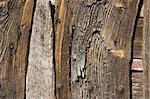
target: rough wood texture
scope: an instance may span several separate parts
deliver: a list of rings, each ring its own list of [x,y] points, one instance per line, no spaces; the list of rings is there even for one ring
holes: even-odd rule
[[[143,61],[142,57],[143,45],[142,46],[143,42],[143,16],[144,18],[143,13],[143,3],[141,2],[142,9],[139,9],[140,13],[139,11],[140,14],[137,20],[136,28],[135,29],[135,33],[133,45],[133,60],[131,68],[132,78],[132,99],[143,99],[143,76],[144,78],[143,74],[144,76],[143,69]]]
[[[32,15],[33,4],[33,0],[25,0],[27,1],[19,0],[0,0],[0,77],[1,75],[0,82],[0,99],[24,99],[25,95],[25,77],[27,62],[28,48],[31,25]]]
[[[143,50],[144,48],[143,53],[144,67],[144,99],[150,99],[150,0],[144,0],[144,28],[143,41],[144,39],[143,44]]]
[[[56,95],[57,99],[71,99],[71,95],[70,78],[70,46],[70,41],[71,37],[69,33],[69,28],[71,19],[71,15],[68,13],[70,9],[71,8],[67,9],[65,0],[57,0],[57,4],[55,4],[56,9],[55,18],[55,63],[56,81]]]
[[[143,18],[138,18],[137,25],[135,29],[135,34],[133,48],[133,58],[138,58],[138,59],[142,58],[142,52],[143,46],[142,48],[143,38]]]
[[[73,9],[69,10],[73,13],[72,25],[70,31],[72,35],[71,56],[71,83],[72,99],[129,99],[130,95],[129,84],[129,65],[131,53],[131,41],[136,17],[138,8],[139,0],[127,0],[123,2],[118,2],[121,0],[75,0],[76,5],[74,11]],[[73,6],[70,4],[71,8]],[[74,0],[71,0],[69,3]]]
[[[143,99],[143,72],[132,72],[132,99]]]
[[[132,99],[143,99],[143,76],[144,78],[143,73],[143,63],[141,59],[134,59],[132,64],[132,68],[131,73],[132,71],[132,77],[131,75],[132,79]]]
[[[33,22],[31,38],[30,44],[30,48],[29,52],[27,77],[26,86],[26,98],[29,99],[55,99],[54,89],[55,87],[55,79],[54,81],[55,75],[54,71],[53,56],[53,30],[52,26],[51,9],[50,0],[37,0],[36,3],[36,7],[35,9]]]

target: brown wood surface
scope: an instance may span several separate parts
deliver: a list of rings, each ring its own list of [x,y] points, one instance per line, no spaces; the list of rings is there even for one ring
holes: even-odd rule
[[[132,99],[143,99],[143,85],[144,87],[143,80],[144,75],[143,70],[143,54],[142,56],[143,52],[143,35],[144,17],[143,13],[144,7],[142,3],[141,2],[142,9],[141,10],[139,9],[140,12],[138,13],[140,13],[139,17],[137,16],[138,17],[137,22],[135,29],[135,35],[133,39],[134,39],[133,46],[133,60],[131,68],[132,86]]]
[[[143,39],[143,18],[138,18],[137,23],[135,30],[135,35],[133,45],[133,58],[136,58],[141,59],[142,57],[143,45],[142,47]]]
[[[21,0],[0,0],[0,78],[0,98],[3,99],[24,99],[25,95],[25,76],[27,65],[27,60],[29,41],[31,25],[32,15],[33,4],[34,4],[33,0],[25,0],[27,1]]]
[[[150,52],[149,54],[150,50],[150,0],[144,0],[144,25],[143,38],[144,42],[143,40],[143,53],[144,69],[144,98],[142,99],[150,99]]]
[[[58,0],[56,4],[55,5],[55,9],[56,9],[54,21],[55,25],[55,57],[55,63],[56,81],[56,95],[57,99],[71,99],[71,95],[70,78],[70,47],[71,37],[69,33],[70,23],[71,25],[71,19],[72,17],[69,12],[70,12],[70,8],[68,9],[67,10],[66,0]]]
[[[32,99],[75,99],[130,99],[129,72],[129,63],[131,59],[131,45],[135,20],[137,16],[138,6],[140,0],[56,0],[52,0],[52,6],[50,3],[51,0],[0,0],[0,77],[0,99],[25,99],[23,98]],[[142,41],[143,17],[147,17],[144,20],[144,39],[144,57],[145,61],[144,74],[145,75],[144,82],[145,85],[144,92],[145,99],[149,99],[149,66],[149,57],[148,53],[149,49],[149,20],[149,6],[150,2],[147,0],[145,8],[142,11],[137,25],[134,43],[134,58],[142,58]],[[133,72],[132,77],[133,99],[141,99],[142,95],[141,91],[142,89],[142,74]],[[35,12],[33,13],[33,6],[35,6]],[[31,21],[34,14],[33,22]],[[30,28],[33,23],[33,28]],[[55,74],[54,71],[54,65],[55,67]],[[52,35],[54,31],[55,35]],[[31,36],[31,42],[29,41]],[[27,78],[25,77],[27,72]]]
[[[137,72],[139,71],[135,72],[132,72],[132,99],[143,99],[143,72]]]
[[[72,33],[71,54],[71,85],[72,99],[129,99],[130,94],[129,83],[129,64],[131,57],[131,41],[133,33],[134,26],[138,8],[139,0],[135,0],[131,1],[128,0],[124,2],[118,2],[121,0],[104,1],[106,0],[100,1],[80,0],[76,0],[76,5],[74,10],[72,11],[73,15],[71,33]],[[73,6],[70,4],[71,8]]]

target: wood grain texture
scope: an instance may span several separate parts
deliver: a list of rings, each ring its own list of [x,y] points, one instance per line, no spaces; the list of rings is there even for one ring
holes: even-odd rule
[[[72,29],[72,33],[71,54],[71,85],[72,99],[130,99],[129,78],[129,64],[131,57],[131,41],[136,17],[138,8],[139,0],[128,0],[124,2],[119,3],[114,0],[104,0],[100,1],[96,0],[90,1],[92,0],[76,0],[76,6],[74,11],[72,11],[73,15]]]
[[[149,52],[150,48],[150,0],[144,0],[144,26],[143,41],[144,39],[143,44],[143,53],[144,69],[144,98],[142,99],[150,99],[150,50]]]
[[[133,40],[134,40],[133,43],[133,58],[131,68],[132,89],[131,88],[132,92],[132,99],[143,99],[143,85],[144,87],[143,80],[144,75],[143,70],[143,54],[142,56],[143,52],[142,54],[143,50],[143,28],[144,24],[143,24],[144,22],[143,21],[144,17],[143,19],[144,15],[143,14],[144,7],[142,1],[141,3],[142,9],[139,9],[140,13],[139,11],[140,14],[137,20],[137,23],[134,31],[135,31],[134,37]]]
[[[71,95],[70,78],[70,46],[70,41],[71,37],[69,33],[70,22],[72,17],[71,16],[68,12],[69,12],[66,6],[66,0],[58,0],[56,6],[55,4],[56,9],[55,18],[55,54],[55,63],[56,81],[56,95],[57,99],[71,99]]]
[[[133,58],[136,58],[141,59],[142,58],[143,44],[142,46],[143,40],[143,18],[138,18],[137,25],[135,29],[135,35],[133,45]]]
[[[29,37],[30,33],[32,16],[33,0],[28,0],[24,1],[20,0],[0,0],[0,77],[1,75],[0,82],[0,98],[3,99],[24,99],[25,95],[25,77],[27,62],[28,51]]]
[[[143,99],[143,72],[132,72],[132,99]]]
[[[28,62],[28,67],[26,83],[26,99],[55,99],[54,89],[55,87],[55,77],[53,59],[53,33],[52,22],[51,13],[50,0],[37,0],[36,2],[36,6],[34,14],[32,30],[31,38],[30,42],[30,46]]]

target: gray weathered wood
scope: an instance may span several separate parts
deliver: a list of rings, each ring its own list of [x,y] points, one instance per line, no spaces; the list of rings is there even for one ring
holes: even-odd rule
[[[28,63],[28,67],[26,83],[26,99],[55,99],[54,89],[55,87],[55,79],[53,59],[53,32],[51,15],[51,11],[49,3],[50,0],[37,0],[36,2],[36,6],[34,14],[33,24],[31,37],[29,54]]]
[[[75,6],[69,5],[74,9],[68,9],[68,14],[70,10],[73,14],[72,25],[70,29],[70,34],[72,34],[71,53],[71,83],[72,99],[129,99],[130,95],[129,80],[129,63],[131,59],[131,41],[136,17],[138,9],[138,5],[140,0],[127,0],[122,2],[121,0],[75,0]],[[67,3],[74,2],[72,0]]]

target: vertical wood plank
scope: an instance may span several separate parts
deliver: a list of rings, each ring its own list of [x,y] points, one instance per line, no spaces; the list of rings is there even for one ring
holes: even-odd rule
[[[20,0],[0,0],[0,76],[1,74],[0,83],[0,98],[3,99],[24,99],[25,95],[25,77],[27,62],[28,48],[30,31],[31,27],[32,14],[33,4],[33,0],[28,0],[24,1]]]
[[[144,31],[143,38],[143,54],[144,70],[144,99],[150,99],[150,52],[149,54],[150,50],[149,52],[150,48],[150,0],[144,0],[144,28],[143,33]]]
[[[75,12],[74,10],[73,15],[73,20],[72,36],[71,49],[71,83],[72,99],[130,99],[129,76],[129,63],[131,59],[131,42],[136,18],[138,9],[139,1],[141,0],[127,0],[121,3],[120,0],[116,0],[108,1],[104,0],[100,1],[82,0],[77,0]]]
[[[132,72],[132,99],[143,99],[143,72],[137,72],[139,71],[135,72]]]
[[[29,52],[27,76],[26,87],[26,98],[29,99],[55,99],[54,89],[55,87],[55,77],[53,59],[53,33],[52,22],[51,13],[50,0],[37,0],[36,2],[36,6],[34,14],[32,30],[31,38],[30,43],[30,48]]]
[[[15,99],[17,97],[16,94],[16,86],[17,86],[15,82],[16,82],[14,78],[15,74],[15,63],[14,65],[15,57],[15,51],[17,47],[17,41],[19,32],[17,31],[19,26],[21,10],[22,7],[21,2],[20,0],[18,1],[13,1],[9,0],[5,1],[4,0],[0,2],[1,9],[0,16],[1,21],[0,28],[0,47],[0,65],[1,83],[0,81],[1,89],[1,95],[0,97],[5,99]],[[18,5],[19,3],[20,5],[20,6]],[[13,4],[10,4],[11,3]]]
[[[24,99],[26,96],[25,89],[26,91],[26,78],[27,66],[28,60],[29,44],[31,32],[31,27],[33,11],[34,3],[35,3],[34,0],[26,0],[26,2],[24,4],[23,11],[22,11],[20,27],[19,26],[20,31],[17,48],[16,51],[15,68],[15,76],[16,82],[18,89],[16,89],[16,93],[18,97],[14,99]]]
[[[69,32],[72,16],[70,15],[68,10],[72,9],[71,8],[67,8],[66,2],[70,2],[69,1],[63,0],[58,0],[56,5],[55,28],[55,62],[56,80],[56,95],[57,99],[71,99],[71,94],[70,77],[70,52],[71,34]]]

